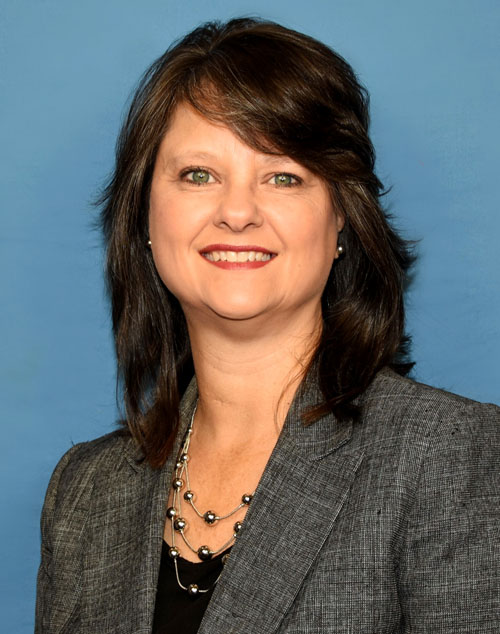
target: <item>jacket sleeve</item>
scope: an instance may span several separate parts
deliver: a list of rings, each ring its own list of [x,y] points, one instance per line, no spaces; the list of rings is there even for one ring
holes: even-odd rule
[[[422,466],[417,494],[409,521],[406,545],[399,567],[400,597],[404,620],[403,633],[408,634],[491,634],[500,632],[500,539],[500,477],[500,409],[494,405],[468,404],[463,407],[462,415],[453,417],[441,423],[431,439],[426,459]]]
[[[78,449],[79,445],[75,445],[65,453],[57,465],[50,480],[46,494],[41,516],[41,562],[39,568],[37,580],[36,612],[35,619],[35,634],[48,634],[50,630],[49,624],[53,589],[51,567],[53,546],[52,537],[53,518],[57,507],[58,497],[58,490],[61,477],[69,462],[73,453]]]

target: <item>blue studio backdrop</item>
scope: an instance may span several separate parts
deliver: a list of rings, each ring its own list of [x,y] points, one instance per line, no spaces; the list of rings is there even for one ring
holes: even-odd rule
[[[114,358],[103,282],[100,237],[92,228],[97,213],[90,204],[112,168],[114,143],[126,102],[142,71],[174,40],[203,21],[256,14],[313,35],[335,48],[352,64],[372,95],[372,134],[378,154],[378,174],[391,191],[386,201],[405,237],[419,240],[416,272],[408,297],[408,330],[412,336],[415,378],[479,400],[500,402],[500,331],[498,186],[500,135],[500,4],[495,0],[324,0],[274,0],[222,0],[181,2],[176,0],[85,0],[3,0],[0,5],[1,169],[0,277],[2,290],[0,395],[4,449],[1,463],[0,592],[2,630],[19,634],[32,632],[36,574],[39,558],[39,515],[48,478],[59,457],[72,444],[112,431],[116,417]]]

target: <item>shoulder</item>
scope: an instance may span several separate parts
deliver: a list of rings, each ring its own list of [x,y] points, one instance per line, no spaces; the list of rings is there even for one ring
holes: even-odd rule
[[[91,472],[101,468],[111,471],[117,467],[126,456],[132,455],[134,450],[131,438],[120,430],[118,430],[105,435],[90,441],[79,443],[71,447],[63,456],[56,467],[56,471],[62,467],[68,474],[74,471],[82,472]]]
[[[362,415],[354,430],[354,444],[365,453],[366,458],[382,470],[387,469],[390,478],[401,477],[413,479],[415,486],[419,478],[427,479],[434,478],[437,487],[443,484],[443,476],[458,483],[459,478],[479,477],[483,481],[491,482],[496,476],[500,459],[500,408],[493,404],[483,404],[400,376],[390,370],[382,370],[360,400]]]
[[[96,477],[103,478],[112,478],[113,474],[121,470],[123,464],[128,461],[132,464],[138,460],[138,452],[131,438],[119,430],[90,441],[79,443],[73,446],[61,457],[54,470],[49,483],[45,499],[44,510],[49,512],[59,505],[63,499],[74,501],[83,495],[92,485]]]
[[[389,369],[384,369],[377,376],[361,400],[363,419],[369,421],[384,419],[388,424],[401,425],[405,428],[417,428],[428,432],[431,428],[436,432],[443,428],[458,423],[471,432],[491,433],[498,438],[500,430],[500,407],[494,404],[482,403],[402,377]]]
[[[434,525],[439,544],[439,532],[445,533],[449,526],[480,525],[488,531],[499,522],[500,460],[500,408],[493,404],[484,404],[401,377],[389,370],[383,370],[361,399],[362,417],[353,430],[353,446],[364,453],[363,470],[372,494],[396,497],[393,506],[401,505],[413,535],[422,535]]]

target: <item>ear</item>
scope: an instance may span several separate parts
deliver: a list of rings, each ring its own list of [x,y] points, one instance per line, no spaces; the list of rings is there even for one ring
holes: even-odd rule
[[[343,229],[345,224],[345,218],[343,214],[339,212],[336,212],[336,220],[337,230],[339,234]]]

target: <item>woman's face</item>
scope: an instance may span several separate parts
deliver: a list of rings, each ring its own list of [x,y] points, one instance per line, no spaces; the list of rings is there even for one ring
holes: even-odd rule
[[[255,151],[240,140],[226,127],[211,123],[188,105],[179,105],[158,151],[150,194],[149,230],[155,264],[164,283],[178,299],[187,317],[198,315],[233,320],[247,320],[261,316],[286,318],[308,311],[320,311],[320,299],[335,256],[338,233],[344,222],[334,210],[326,184],[318,177],[286,156],[272,156]]]

